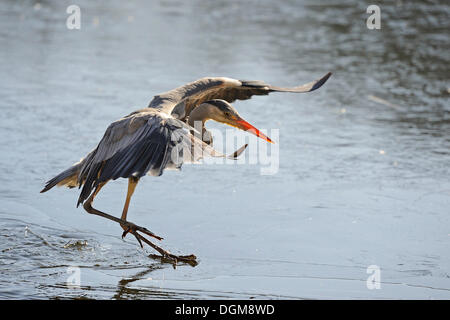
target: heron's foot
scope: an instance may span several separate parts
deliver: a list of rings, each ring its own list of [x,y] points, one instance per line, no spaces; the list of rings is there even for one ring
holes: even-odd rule
[[[186,263],[194,267],[198,264],[196,255],[190,254],[192,255],[179,255],[181,256],[171,254],[170,252],[163,250],[165,253],[161,253],[161,255],[157,255],[153,254],[148,256],[154,259],[161,259],[162,262],[166,262],[171,263],[174,267],[175,268],[178,262],[181,262]]]
[[[121,223],[121,227],[122,227],[124,231],[122,235],[122,239],[123,238],[129,233],[133,234],[136,238],[141,246],[142,248],[143,246],[139,238],[137,235],[137,231],[139,231],[147,235],[155,238],[159,240],[162,240],[163,238],[154,234],[154,233],[144,227],[142,227],[138,226],[133,223],[126,221],[123,223]]]
[[[136,225],[130,222],[125,221],[124,223],[121,223],[121,225],[124,230],[122,237],[123,238],[129,233],[133,234],[143,249],[143,242],[144,242],[161,254],[159,255],[150,255],[150,257],[155,258],[161,259],[162,262],[166,262],[171,263],[175,268],[177,264],[179,262],[187,263],[192,266],[196,266],[198,264],[196,260],[196,256],[192,254],[190,255],[181,255],[179,256],[175,255],[153,243],[146,238],[137,232],[141,232],[162,241],[163,238],[156,235],[147,229]]]

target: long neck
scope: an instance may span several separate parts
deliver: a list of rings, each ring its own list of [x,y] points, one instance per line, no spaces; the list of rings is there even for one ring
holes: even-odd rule
[[[206,121],[211,119],[212,109],[211,105],[205,104],[201,104],[201,105],[195,108],[189,115],[188,124],[193,127],[194,127],[196,121],[201,121],[202,128],[202,132],[205,128],[205,123]],[[197,130],[200,128],[196,128]]]
[[[192,127],[194,127],[197,131],[201,132],[201,140],[206,143],[212,145],[213,141],[211,133],[205,128],[205,122],[212,119],[212,106],[206,104],[202,104],[194,109],[189,115],[188,124]]]

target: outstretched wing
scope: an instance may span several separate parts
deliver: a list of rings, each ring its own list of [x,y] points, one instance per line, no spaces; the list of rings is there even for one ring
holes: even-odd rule
[[[106,131],[96,149],[87,156],[78,176],[78,185],[83,187],[77,205],[84,202],[89,196],[94,188],[101,183],[112,179],[133,177],[141,177],[147,174],[158,176],[169,166],[180,168],[183,162],[189,160],[196,161],[206,155],[213,156],[223,156],[190,133],[191,128],[182,122],[155,110],[147,110],[131,114],[111,124]]]
[[[230,103],[236,100],[244,100],[249,99],[254,95],[267,95],[272,92],[293,92],[297,93],[308,92],[318,89],[326,82],[332,73],[328,73],[318,80],[299,86],[290,88],[279,87],[270,85],[261,81],[247,81],[221,77],[211,78],[203,78],[154,97],[148,107],[160,109],[169,114],[173,112],[177,118],[183,119],[197,106],[206,101],[213,99],[223,99]]]

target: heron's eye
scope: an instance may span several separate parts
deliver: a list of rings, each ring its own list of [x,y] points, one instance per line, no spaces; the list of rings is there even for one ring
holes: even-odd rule
[[[229,112],[225,112],[225,116],[228,118],[232,116],[231,115]]]

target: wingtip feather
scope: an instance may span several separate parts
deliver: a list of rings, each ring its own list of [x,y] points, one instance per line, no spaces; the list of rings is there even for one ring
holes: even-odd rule
[[[311,91],[313,91],[319,88],[329,79],[332,74],[332,72],[328,72],[328,73],[316,82],[310,90]]]

